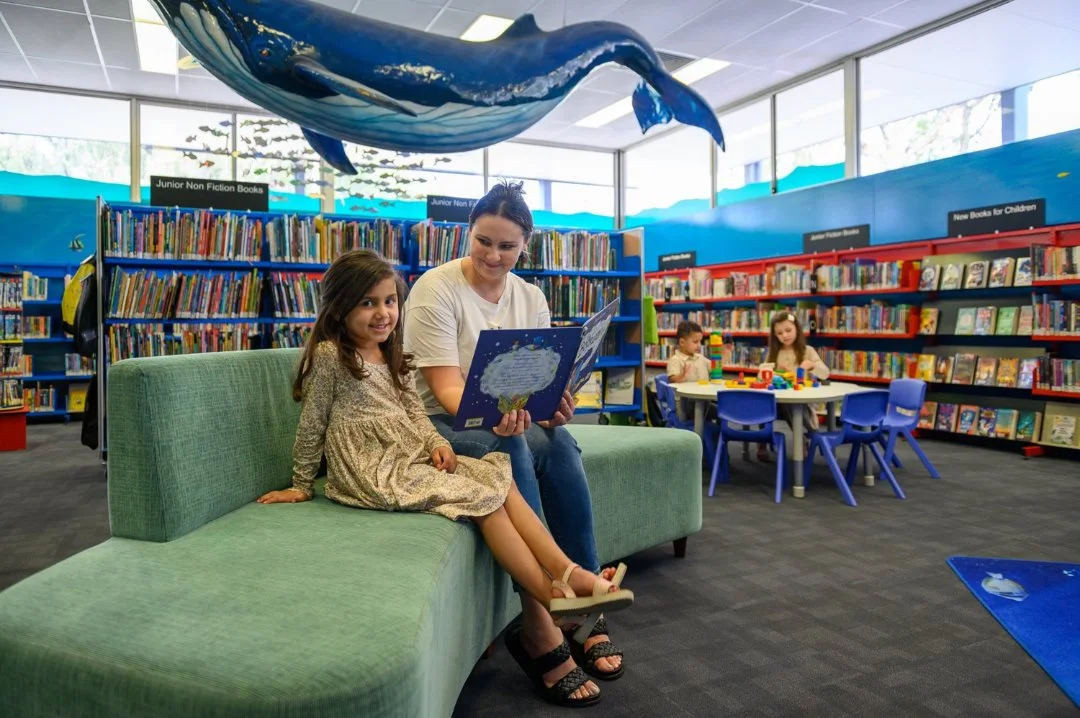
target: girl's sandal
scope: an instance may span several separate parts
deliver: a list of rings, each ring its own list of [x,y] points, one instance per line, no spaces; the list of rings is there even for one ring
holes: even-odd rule
[[[616,671],[605,671],[596,666],[597,660],[607,657],[623,657],[623,653],[608,640],[595,643],[588,650],[584,647],[587,640],[596,636],[609,634],[605,618],[601,614],[593,621],[591,616],[577,617],[583,619],[580,624],[567,618],[561,622],[557,621],[561,628],[567,629],[573,627],[574,631],[570,645],[574,660],[590,675],[601,680],[615,680],[624,674],[625,660]],[[619,563],[610,582],[619,587],[625,577],[627,570],[625,563]]]
[[[567,568],[561,580],[557,579],[552,581],[552,588],[560,591],[564,596],[550,598],[548,610],[551,615],[556,618],[567,616],[584,614],[589,616],[607,611],[615,611],[627,608],[634,603],[634,594],[625,588],[609,592],[597,583],[591,596],[577,597],[567,581],[575,568],[581,567],[572,562]]]
[[[565,639],[562,644],[551,651],[534,659],[529,656],[521,642],[521,624],[517,624],[506,631],[504,641],[508,650],[530,680],[535,691],[546,701],[555,705],[566,707],[582,707],[596,704],[601,698],[600,694],[581,698],[572,698],[575,692],[591,679],[578,665],[552,686],[547,686],[543,679],[543,675],[561,665],[571,658],[571,649]]]

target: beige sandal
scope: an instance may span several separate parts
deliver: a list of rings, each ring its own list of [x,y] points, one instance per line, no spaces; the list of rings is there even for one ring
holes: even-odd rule
[[[548,612],[554,617],[577,615],[589,615],[595,613],[617,611],[628,607],[633,604],[634,594],[626,589],[621,589],[611,592],[605,592],[601,585],[597,583],[592,596],[578,597],[571,588],[568,583],[570,575],[575,568],[580,568],[579,564],[571,563],[563,574],[562,579],[553,579],[552,587],[562,592],[564,597],[558,598],[554,597],[550,599]]]

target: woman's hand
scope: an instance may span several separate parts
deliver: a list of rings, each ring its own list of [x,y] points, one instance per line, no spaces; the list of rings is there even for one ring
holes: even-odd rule
[[[436,469],[450,473],[455,473],[457,465],[457,458],[452,449],[448,446],[443,445],[438,447],[432,452],[431,457],[433,463]]]
[[[291,488],[289,489],[269,492],[258,498],[255,502],[263,504],[284,503],[296,503],[311,500],[312,497],[306,493],[297,489]]]
[[[505,414],[499,424],[493,428],[494,433],[500,436],[508,436],[521,435],[528,429],[531,424],[531,417],[528,411],[524,410],[515,410]]]
[[[573,396],[568,391],[564,391],[563,397],[552,419],[548,421],[538,422],[543,428],[554,428],[568,424],[573,417],[576,406]]]

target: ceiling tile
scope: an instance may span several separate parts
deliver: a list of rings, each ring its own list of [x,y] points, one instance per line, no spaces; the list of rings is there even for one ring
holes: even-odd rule
[[[29,56],[75,62],[93,63],[99,60],[92,36],[89,21],[85,14],[71,14],[14,5],[3,5],[3,14],[24,52]]]
[[[0,22],[0,54],[17,54],[18,50],[6,28]],[[0,10],[0,15],[2,15],[2,10]]]
[[[437,34],[452,37],[460,37],[476,18],[477,14],[460,10],[446,9],[440,14],[431,25],[428,31]]]
[[[566,122],[571,123],[576,122],[589,115],[616,102],[620,97],[604,92],[596,92],[582,88],[576,90],[569,99],[565,100],[547,115],[545,122],[549,119],[554,122]]]
[[[349,12],[351,12],[357,3],[357,0],[314,0],[317,2],[324,5]]]
[[[653,44],[667,48],[664,38],[679,28],[689,25],[696,18],[718,4],[720,0],[682,0],[676,4],[671,4],[654,0],[631,0],[618,9],[616,17],[612,19],[634,28]]]
[[[85,8],[82,0],[19,0],[18,4],[20,5],[66,11],[85,15]]]
[[[995,11],[1020,16],[1059,27],[1080,31],[1080,13],[1073,9],[1064,9],[1061,0],[1015,0]]]
[[[489,14],[514,19],[528,12],[534,4],[534,0],[450,0],[449,7],[469,12]]]
[[[779,57],[774,64],[774,69],[789,71],[795,74],[801,74],[831,63],[840,58],[853,54],[896,36],[899,31],[891,26],[861,20],[841,31],[816,42]]]
[[[115,92],[137,95],[177,99],[176,78],[170,75],[115,68],[110,68],[108,72]]]
[[[876,13],[898,4],[901,0],[809,0],[809,4],[815,4],[848,13],[860,17],[869,17]]]
[[[20,55],[0,54],[0,80],[4,80],[12,82],[35,83],[36,79],[28,67],[25,60]]]
[[[539,0],[532,5],[532,11],[540,27],[547,30],[557,28],[568,24],[600,20],[608,20],[620,22],[625,22],[622,18],[613,16],[622,6],[626,4],[627,0],[589,0],[588,2],[572,3],[567,0]]]
[[[633,72],[616,65],[607,65],[595,70],[589,75],[584,84],[589,90],[604,92],[622,96],[629,96],[641,80],[640,76]]]
[[[764,30],[723,50],[723,56],[727,59],[759,66],[771,66],[777,57],[790,53],[817,42],[829,43],[828,38],[859,21],[850,15],[803,9],[774,23]]]
[[[355,14],[386,22],[416,29],[424,29],[434,19],[440,8],[434,5],[417,3],[406,0],[363,0],[357,9]]]
[[[92,15],[117,19],[132,20],[130,0],[88,0],[89,8]]]
[[[659,45],[665,49],[695,56],[713,55],[725,59],[731,59],[716,53],[758,31],[781,18],[798,11],[799,7],[785,0],[728,0],[707,13],[692,24],[678,30],[663,38]]]
[[[94,25],[103,57],[106,65],[139,70],[140,64],[133,24],[125,21],[95,18]]]
[[[714,108],[731,104],[786,80],[788,76],[773,71],[753,69],[755,70],[743,70],[727,74],[726,70],[697,82],[692,86],[707,99]]]
[[[103,68],[99,65],[83,64],[41,59],[31,58],[30,62],[42,84],[72,88],[102,91],[109,90]]]
[[[186,100],[200,102],[249,108],[256,106],[238,95],[222,83],[214,79],[205,79],[193,77],[188,77],[181,75],[179,79],[180,97]]]
[[[914,28],[941,18],[975,4],[969,0],[907,0],[902,3],[874,15],[873,18],[897,24],[905,28]]]

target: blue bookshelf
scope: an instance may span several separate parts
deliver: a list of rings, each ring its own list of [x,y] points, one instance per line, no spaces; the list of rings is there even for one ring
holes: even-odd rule
[[[328,268],[319,240],[339,231],[365,238],[358,244],[346,244],[344,248],[367,247],[387,255],[387,240],[393,242],[390,254],[398,269],[409,281],[431,268],[420,263],[419,228],[449,228],[460,243],[466,226],[452,223],[291,212],[241,212],[98,201],[97,271],[101,320],[97,366],[99,407],[107,406],[107,367],[112,358],[109,332],[161,324],[160,340],[179,341],[178,325],[219,325],[224,332],[248,324],[256,329],[245,338],[245,349],[273,348],[278,331],[313,324],[314,316],[278,316],[274,280],[278,273],[315,279]],[[537,284],[562,278],[593,283],[602,288],[582,305],[578,292],[563,304],[582,309],[551,313],[554,322],[584,323],[591,312],[603,307],[603,292],[622,297],[621,306],[609,332],[609,352],[598,362],[598,371],[636,370],[633,400],[603,407],[603,414],[642,415],[641,385],[644,375],[641,335],[643,268],[641,236],[620,232],[596,232],[572,228],[541,228],[547,232],[571,232],[607,236],[610,252],[604,263],[611,269],[598,269],[601,264],[589,264],[590,269],[549,269],[527,266],[514,272]],[[136,317],[118,316],[111,292],[119,271],[127,275],[140,272],[160,278],[175,272],[206,279],[230,273],[253,273],[258,286],[253,316],[179,318],[171,310],[162,318],[136,309]],[[181,223],[197,215],[210,221],[222,221],[227,217],[244,231],[226,236],[234,241],[232,245],[218,241],[214,251],[180,252],[183,256],[218,257],[169,259],[158,255],[167,227],[174,251],[182,245]],[[288,245],[271,248],[270,229],[273,225],[280,243],[282,228],[302,228],[309,233],[290,233],[303,238]],[[261,248],[257,256],[244,241],[260,222],[262,227]],[[107,451],[104,422],[99,415],[99,444],[103,453]],[[158,233],[135,230],[157,221]],[[370,228],[370,233],[354,232],[351,226]],[[198,236],[198,227],[192,227],[186,237]],[[221,239],[219,233],[211,232],[213,240]],[[60,337],[40,341],[61,342]],[[118,232],[118,216],[123,230]]]

